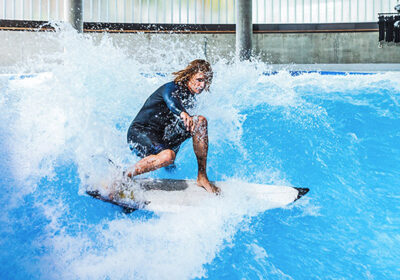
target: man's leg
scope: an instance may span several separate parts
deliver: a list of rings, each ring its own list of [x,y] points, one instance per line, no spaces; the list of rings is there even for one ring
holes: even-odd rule
[[[132,168],[128,169],[127,176],[132,178],[132,177],[148,172],[153,171],[158,169],[169,165],[173,163],[175,159],[175,153],[173,150],[167,149],[162,151],[156,155],[150,155],[142,159],[135,164]]]
[[[209,182],[206,171],[207,158],[208,150],[208,133],[207,122],[206,118],[202,116],[198,116],[193,133],[193,146],[195,154],[197,159],[198,167],[198,171],[197,184],[205,189],[209,192],[215,193],[219,193],[220,189]]]

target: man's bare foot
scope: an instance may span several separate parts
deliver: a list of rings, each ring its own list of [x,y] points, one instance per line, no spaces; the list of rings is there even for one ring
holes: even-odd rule
[[[198,176],[197,180],[197,184],[199,187],[203,187],[207,192],[214,193],[217,195],[221,194],[220,193],[220,188],[216,187],[215,185],[211,184],[206,176]]]

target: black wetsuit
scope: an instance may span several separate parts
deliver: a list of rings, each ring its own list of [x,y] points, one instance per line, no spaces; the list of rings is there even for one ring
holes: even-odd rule
[[[163,150],[170,149],[177,153],[182,142],[191,137],[191,135],[186,129],[183,122],[180,118],[180,114],[193,107],[195,99],[195,95],[191,93],[186,86],[179,86],[173,82],[169,82],[157,89],[147,100],[129,127],[127,135],[127,140],[130,145],[131,150],[135,152],[140,157],[145,157],[152,154],[157,154]]]

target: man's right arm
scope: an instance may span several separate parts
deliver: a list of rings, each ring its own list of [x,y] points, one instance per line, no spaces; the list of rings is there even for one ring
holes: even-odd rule
[[[167,106],[173,113],[177,115],[182,119],[187,130],[188,131],[192,132],[193,128],[193,118],[187,113],[182,104],[177,98],[172,95],[172,94],[176,89],[176,85],[173,83],[171,83],[166,85],[162,93],[162,96]]]

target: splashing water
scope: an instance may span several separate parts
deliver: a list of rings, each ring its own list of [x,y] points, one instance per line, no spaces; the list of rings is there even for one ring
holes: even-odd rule
[[[98,41],[96,37],[80,36],[62,27],[58,32],[47,35],[64,50],[50,56],[41,55],[18,68],[19,73],[38,73],[25,78],[1,79],[0,115],[1,179],[0,279],[189,279],[193,278],[228,279],[399,279],[400,236],[399,232],[400,196],[397,192],[400,172],[400,115],[399,104],[400,80],[396,72],[364,76],[323,76],[317,73],[294,76],[284,71],[274,75],[263,75],[270,67],[260,62],[242,63],[228,63],[221,59],[214,63],[215,76],[210,92],[201,94],[196,112],[208,117],[210,144],[208,166],[211,180],[239,180],[267,184],[282,184],[311,188],[309,196],[286,208],[263,212],[263,206],[242,199],[240,184],[232,184],[225,197],[211,202],[209,207],[188,210],[184,213],[157,215],[142,210],[125,216],[117,207],[96,201],[83,195],[89,177],[101,177],[107,167],[102,166],[93,155],[107,155],[124,167],[137,161],[126,146],[126,130],[147,97],[162,84],[171,80],[171,74],[159,75],[154,73],[170,73],[184,67],[202,51],[193,43],[191,54],[179,41],[179,34],[159,40],[157,49],[137,49],[133,58],[128,47],[116,47],[112,39],[106,36]],[[150,175],[162,178],[195,178],[197,167],[190,140],[182,146],[176,159],[177,169],[173,175],[162,169]]]

